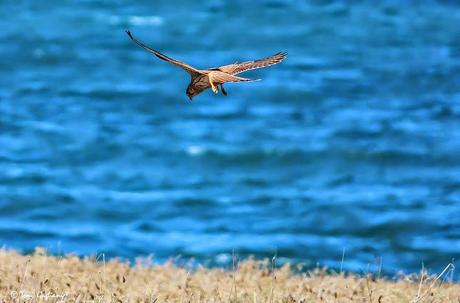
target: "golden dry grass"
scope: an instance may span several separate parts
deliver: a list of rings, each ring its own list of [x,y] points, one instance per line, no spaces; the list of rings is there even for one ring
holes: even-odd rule
[[[443,282],[441,277],[406,277],[394,282],[381,279],[375,280],[369,277],[345,276],[341,274],[327,274],[320,269],[308,274],[294,274],[288,265],[273,271],[269,262],[258,262],[250,259],[240,263],[235,270],[209,269],[201,268],[191,271],[168,262],[162,265],[144,266],[140,263],[133,265],[115,260],[105,262],[101,259],[89,258],[81,259],[74,256],[59,257],[49,256],[40,248],[32,255],[22,255],[13,251],[0,250],[0,302],[163,302],[249,302],[253,303],[260,302],[268,303],[281,302],[397,302],[460,302],[460,284]]]

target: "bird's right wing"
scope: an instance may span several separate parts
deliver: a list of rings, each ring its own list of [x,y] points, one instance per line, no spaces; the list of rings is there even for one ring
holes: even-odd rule
[[[180,67],[189,73],[193,75],[196,74],[204,74],[201,71],[185,63],[171,58],[147,46],[138,40],[133,36],[129,30],[125,31],[131,39],[137,44],[144,49],[153,54],[159,58]]]
[[[287,56],[287,52],[281,52],[269,57],[252,61],[248,61],[240,63],[236,63],[223,66],[216,68],[219,70],[226,73],[234,75],[250,70],[262,68],[270,66],[279,63],[284,60]]]

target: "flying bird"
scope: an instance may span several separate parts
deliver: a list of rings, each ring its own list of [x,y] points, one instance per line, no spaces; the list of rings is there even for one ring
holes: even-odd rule
[[[161,59],[171,63],[181,68],[191,75],[191,81],[186,90],[186,95],[191,99],[210,87],[215,94],[219,92],[218,87],[221,90],[223,95],[227,96],[227,93],[223,85],[228,82],[251,82],[261,80],[259,79],[250,79],[236,76],[236,75],[249,70],[264,68],[279,63],[285,59],[288,53],[284,52],[280,52],[270,57],[265,58],[252,61],[248,61],[240,63],[235,63],[218,67],[203,69],[198,69],[186,63],[173,59],[145,45],[134,37],[129,30],[126,32],[131,39],[137,44],[144,49]]]

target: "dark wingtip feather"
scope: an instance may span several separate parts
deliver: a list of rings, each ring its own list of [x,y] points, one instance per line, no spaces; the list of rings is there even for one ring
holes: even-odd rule
[[[288,55],[289,54],[285,51],[281,51],[283,52],[279,52],[277,55],[281,57],[283,58],[281,59],[285,59]]]
[[[275,64],[280,62],[284,60],[287,57],[288,53],[284,51],[282,51],[277,53],[271,57],[270,58],[275,61],[277,62]]]
[[[134,40],[134,39],[130,31],[128,30],[125,31],[129,37],[133,40]]]

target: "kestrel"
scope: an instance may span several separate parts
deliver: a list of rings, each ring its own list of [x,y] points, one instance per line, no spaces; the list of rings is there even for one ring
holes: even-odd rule
[[[217,95],[219,86],[223,94],[227,97],[227,93],[223,86],[224,83],[231,82],[251,82],[261,80],[259,79],[250,79],[236,76],[236,75],[246,71],[270,66],[279,63],[286,58],[287,54],[286,52],[281,52],[269,57],[257,60],[231,64],[213,68],[203,69],[198,69],[188,64],[171,58],[147,46],[135,38],[128,29],[126,32],[133,41],[141,47],[159,58],[182,68],[191,75],[191,81],[186,90],[186,95],[191,99],[210,87],[214,93]]]

